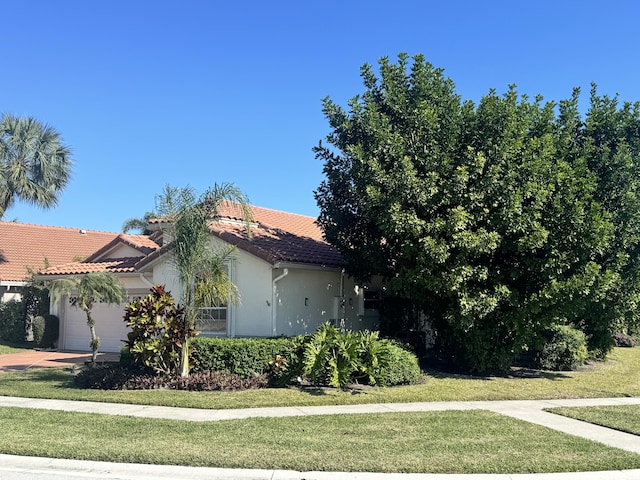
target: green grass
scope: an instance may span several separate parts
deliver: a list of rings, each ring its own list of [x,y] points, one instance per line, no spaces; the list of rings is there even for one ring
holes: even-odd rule
[[[375,414],[253,419],[196,423],[14,408],[0,408],[0,453],[125,462],[244,468],[289,469],[302,470],[458,473],[515,473],[610,470],[640,468],[640,455],[625,452],[528,423],[482,411]],[[148,391],[115,391],[83,390],[74,387],[71,370],[61,368],[45,368],[0,374],[0,395],[117,402],[220,409],[268,406],[345,404],[387,402],[611,397],[640,395],[640,349],[615,349],[607,362],[595,364],[580,372],[557,373],[522,371],[503,377],[476,377],[428,371],[423,384],[411,386],[344,391],[332,389],[268,389],[229,393],[156,390]],[[614,407],[622,423],[640,425],[640,407]],[[613,410],[605,409],[601,416],[608,426],[614,417]],[[598,412],[599,407],[586,412]]]
[[[176,464],[214,467],[341,471],[462,473],[511,473],[610,470],[640,468],[640,456],[489,412],[448,412],[342,415],[307,417],[267,418],[198,423],[14,408],[0,408],[0,451],[11,454],[156,464]]]
[[[27,344],[16,344],[4,341],[5,340],[0,340],[0,355],[18,353],[24,352],[33,348]]]
[[[559,408],[547,409],[547,411],[557,414],[599,425],[640,436],[640,406],[636,405],[629,405],[627,406],[607,406]]]
[[[442,373],[433,371],[426,374],[424,384],[389,388],[373,388],[355,392],[330,389],[269,389],[227,393],[209,392],[187,392],[162,390],[142,391],[111,391],[85,390],[74,388],[71,373],[64,369],[32,369],[22,372],[9,372],[0,374],[0,395],[98,401],[218,409],[281,406],[436,401],[581,398],[640,396],[640,348],[626,349],[620,348],[614,350],[607,362],[598,363],[580,372],[518,372],[519,376],[503,377],[477,377]]]

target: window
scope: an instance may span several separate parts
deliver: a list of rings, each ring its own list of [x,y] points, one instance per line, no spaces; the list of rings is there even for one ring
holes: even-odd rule
[[[227,302],[223,300],[219,300],[198,309],[198,313],[195,323],[195,328],[204,335],[215,336],[234,336],[232,321],[232,309]],[[233,260],[225,264],[227,280],[233,281],[235,276],[234,271]],[[218,275],[222,275],[219,271]]]
[[[364,310],[379,310],[380,306],[380,291],[375,291],[365,290],[363,296]]]
[[[204,307],[200,308],[196,322],[196,329],[204,334],[221,335],[226,335],[227,331],[228,307],[225,305],[217,307]]]

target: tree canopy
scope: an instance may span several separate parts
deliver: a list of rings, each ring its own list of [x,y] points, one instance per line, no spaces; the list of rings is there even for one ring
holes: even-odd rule
[[[18,117],[4,113],[0,119],[0,219],[16,200],[25,201],[44,208],[49,208],[56,205],[59,194],[67,184],[71,173],[71,161],[69,148],[63,144],[60,134],[52,127],[41,123],[30,117]]]
[[[360,69],[365,91],[349,101],[347,111],[327,97],[322,106],[332,132],[314,150],[323,163],[326,177],[315,193],[320,210],[319,223],[328,241],[342,251],[349,273],[364,282],[374,276],[384,277],[390,295],[410,303],[433,326],[437,351],[462,366],[477,371],[504,370],[524,351],[533,348],[544,330],[555,324],[570,324],[586,332],[592,351],[602,355],[612,347],[614,330],[636,323],[639,281],[640,210],[639,183],[640,106],[628,104],[619,106],[616,98],[599,96],[594,85],[586,119],[579,114],[580,90],[558,103],[520,95],[513,85],[502,96],[491,90],[476,104],[457,95],[454,83],[421,56],[400,55],[395,65],[385,58],[379,61],[379,77],[368,63]],[[408,328],[398,317],[391,321]]]

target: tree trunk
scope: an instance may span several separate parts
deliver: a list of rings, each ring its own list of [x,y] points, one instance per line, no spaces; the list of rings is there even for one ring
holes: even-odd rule
[[[97,357],[98,349],[100,342],[99,337],[97,337],[95,329],[95,320],[91,316],[91,312],[87,310],[86,314],[87,318],[87,324],[90,330],[91,340],[90,344],[92,351],[92,364],[95,364]]]
[[[181,349],[180,370],[180,377],[184,378],[189,376],[189,338],[185,337],[183,340],[182,351]]]

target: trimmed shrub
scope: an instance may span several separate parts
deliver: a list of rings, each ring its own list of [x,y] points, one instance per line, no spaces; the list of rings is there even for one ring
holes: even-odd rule
[[[583,332],[571,326],[567,325],[558,324],[552,326],[543,333],[545,341],[541,349],[536,356],[538,366],[543,369],[549,370],[560,371],[574,370],[585,363],[588,356],[586,337]]]
[[[26,316],[22,302],[12,300],[4,303],[0,303],[0,338],[6,341],[16,343],[24,341],[26,336]]]
[[[134,356],[131,352],[128,346],[124,345],[120,350],[120,355],[119,362],[120,366],[128,368],[134,366]]]
[[[34,317],[31,323],[32,327],[33,341],[36,346],[43,348],[49,348],[53,347],[57,344],[59,333],[59,319],[54,315],[39,315]]]
[[[410,384],[415,384],[420,381],[422,374],[418,360],[415,354],[406,347],[389,340],[380,340],[387,343],[388,352],[387,353],[386,363],[381,370],[378,384],[384,386],[390,386]]]
[[[208,371],[222,371],[234,374],[246,379],[254,376],[272,372],[273,368],[270,364],[278,355],[285,363],[294,358],[296,352],[302,342],[302,337],[278,338],[232,338],[198,337],[191,341],[192,353],[189,355],[193,373]]]
[[[31,323],[33,337],[33,341],[36,346],[41,346],[44,337],[45,327],[46,322],[44,316],[39,315],[34,317]]]

